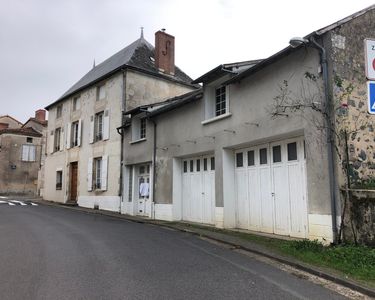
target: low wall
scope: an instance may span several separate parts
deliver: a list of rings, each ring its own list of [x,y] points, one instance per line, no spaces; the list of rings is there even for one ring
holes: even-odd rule
[[[346,211],[344,217],[343,238],[344,242],[356,242],[360,244],[371,246],[375,246],[375,190],[349,190],[349,201],[347,201]],[[345,195],[344,191],[341,195]]]

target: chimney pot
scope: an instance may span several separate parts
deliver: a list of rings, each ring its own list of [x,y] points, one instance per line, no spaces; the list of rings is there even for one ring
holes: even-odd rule
[[[174,36],[167,34],[163,28],[162,30],[155,33],[155,66],[161,71],[167,74],[174,75],[175,70],[174,57],[174,48],[175,40]]]

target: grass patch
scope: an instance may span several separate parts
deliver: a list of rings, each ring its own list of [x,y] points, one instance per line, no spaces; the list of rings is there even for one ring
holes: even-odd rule
[[[363,246],[348,245],[326,246],[317,241],[303,240],[283,240],[275,238],[271,238],[257,235],[215,228],[209,228],[189,223],[189,227],[227,234],[264,246],[279,253],[280,254],[294,258],[309,264],[330,269],[336,271],[352,279],[357,280],[370,286],[375,288],[375,248]]]

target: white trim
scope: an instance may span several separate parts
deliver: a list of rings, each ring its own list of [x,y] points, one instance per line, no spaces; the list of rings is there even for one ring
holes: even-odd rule
[[[229,112],[215,117],[202,121],[201,124],[204,125],[224,119],[229,117],[233,114]]]
[[[141,138],[143,139],[139,139],[134,141],[130,141],[129,144],[134,144],[139,143],[147,140],[145,139],[147,138]]]

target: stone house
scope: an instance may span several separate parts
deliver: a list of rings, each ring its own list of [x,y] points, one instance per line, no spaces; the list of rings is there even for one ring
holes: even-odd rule
[[[123,125],[124,145],[124,169],[122,213],[135,214],[166,220],[183,220],[228,228],[238,228],[267,233],[322,240],[326,242],[337,241],[346,199],[339,189],[347,189],[347,173],[356,177],[357,182],[373,179],[373,151],[375,144],[372,131],[373,116],[367,110],[364,39],[374,38],[375,6],[371,6],[331,25],[316,31],[303,38],[291,40],[291,45],[266,59],[246,62],[221,65],[198,78],[192,83],[202,83],[202,89],[173,98],[157,105],[141,106],[126,113],[132,118]],[[342,139],[342,128],[353,128],[361,130],[353,132],[349,142],[350,160],[345,160],[345,146]],[[140,120],[145,120],[144,138],[136,143],[132,142],[138,130]],[[374,206],[367,205],[367,223],[373,224]],[[366,120],[358,126],[360,119]]]
[[[72,202],[84,207],[115,211],[119,211],[122,192],[122,138],[117,129],[125,122],[123,112],[142,105],[163,101],[173,96],[183,94],[196,88],[191,82],[192,80],[174,64],[174,37],[162,31],[157,31],[155,35],[155,48],[144,39],[143,35],[137,40],[92,69],[57,100],[46,107],[49,112],[47,156],[45,166],[45,180],[44,199],[59,202]],[[139,126],[143,126],[142,121]]]
[[[31,118],[23,125],[10,116],[1,117],[2,129],[0,129],[0,194],[18,194],[35,196],[39,194],[38,183],[38,173],[40,172],[43,159],[44,136],[43,136],[47,123],[44,110],[37,110],[35,118]]]

